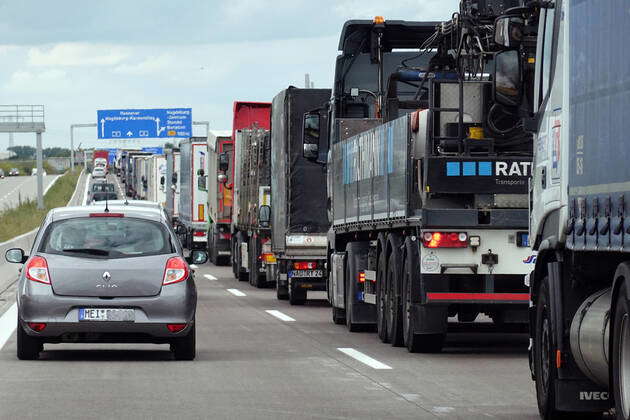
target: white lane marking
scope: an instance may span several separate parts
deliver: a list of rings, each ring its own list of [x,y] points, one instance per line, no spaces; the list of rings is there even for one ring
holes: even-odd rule
[[[44,196],[62,175],[56,175],[47,187],[44,189],[43,194]]]
[[[338,348],[338,350],[347,355],[375,369],[393,369],[389,366],[360,352],[352,348]]]
[[[16,328],[17,322],[17,303],[14,303],[0,318],[0,349],[2,349],[6,343],[13,333]]]
[[[217,278],[210,274],[204,274],[204,277],[209,280],[214,281],[218,280]]]
[[[194,269],[198,269],[198,266],[194,264],[192,264],[191,263],[190,268]]]
[[[242,297],[240,296],[246,296],[246,294],[237,289],[227,289],[227,291],[236,296]]]
[[[277,310],[266,310],[265,312],[283,321],[288,322],[294,322],[297,321],[293,318]]]
[[[90,183],[92,176],[92,174],[88,174],[86,181],[86,184],[84,192],[83,200],[81,204],[82,205],[87,205],[87,199]]]

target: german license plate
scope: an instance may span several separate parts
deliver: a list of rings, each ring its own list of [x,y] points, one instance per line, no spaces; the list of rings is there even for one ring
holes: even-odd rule
[[[135,313],[133,309],[104,308],[79,308],[79,321],[108,321],[129,322],[133,322],[135,319]]]
[[[291,277],[306,278],[323,277],[323,270],[319,269],[315,270],[293,270],[288,273],[290,278]]]

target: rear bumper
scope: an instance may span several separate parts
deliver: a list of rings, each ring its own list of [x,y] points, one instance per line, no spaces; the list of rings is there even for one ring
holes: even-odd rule
[[[185,335],[195,317],[197,297],[194,282],[189,280],[163,287],[159,295],[147,297],[120,297],[110,298],[63,296],[53,294],[50,286],[28,281],[26,287],[20,287],[20,290],[28,289],[28,294],[22,292],[18,293],[18,317],[25,331],[30,335],[53,341],[64,341],[63,335],[84,335],[83,341],[90,341],[89,335],[96,336],[100,334],[107,335],[134,335],[140,338],[169,338]],[[133,322],[79,321],[79,308],[125,308],[134,309],[135,320]],[[176,334],[169,332],[165,325],[170,323],[190,324],[185,330]],[[28,322],[47,323],[46,329],[38,333],[24,326]],[[93,337],[92,341],[100,341]]]
[[[293,288],[301,288],[309,290],[320,291],[326,291],[326,278],[302,278],[292,277],[290,280]]]
[[[530,297],[529,293],[472,293],[450,292],[430,292],[426,294],[426,304],[452,304],[456,303],[461,304],[486,304],[490,303],[505,304],[521,304],[528,305]]]

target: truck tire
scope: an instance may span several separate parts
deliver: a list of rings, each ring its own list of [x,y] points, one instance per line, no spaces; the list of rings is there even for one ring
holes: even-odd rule
[[[292,305],[304,305],[305,302],[307,297],[307,293],[306,289],[298,288],[294,287],[290,287],[288,292],[289,296],[288,295],[289,303]]]
[[[232,249],[230,258],[232,267],[232,271],[235,279],[238,279],[238,265],[237,256],[236,252],[237,246],[236,247],[237,241],[233,239],[231,245]]]
[[[249,281],[251,285],[257,288],[264,288],[266,284],[266,276],[261,274],[259,269],[261,264],[257,257],[259,252],[258,239],[253,237],[250,242],[250,246],[248,254],[250,258],[249,267],[250,267],[249,276]]]
[[[194,323],[186,336],[174,339],[171,343],[170,348],[173,353],[175,360],[194,360],[196,353],[196,336],[195,325]]]
[[[376,287],[376,308],[377,330],[379,339],[384,343],[390,343],[387,328],[387,313],[389,309],[387,305],[388,301],[387,290],[387,255],[385,246],[382,246],[378,259]]]
[[[548,278],[544,277],[540,284],[538,292],[538,299],[536,303],[536,312],[534,338],[534,359],[535,381],[538,407],[541,418],[545,420],[560,419],[574,419],[578,417],[582,417],[582,413],[572,413],[560,411],[556,408],[555,388],[554,384],[557,376],[554,360],[554,348],[556,348],[554,341],[555,334],[550,316],[550,295]]]
[[[388,299],[387,306],[388,310],[386,314],[387,318],[387,340],[395,347],[403,346],[402,321],[402,311],[400,295],[400,277],[402,273],[401,267],[400,242],[395,236],[392,241],[392,248],[387,267],[387,295]]]
[[[243,266],[242,261],[242,255],[241,251],[243,240],[243,236],[239,232],[237,240],[237,246],[236,253],[238,280],[241,281],[248,281],[249,277]]]
[[[353,315],[354,297],[357,291],[356,282],[352,280],[357,277],[352,273],[356,273],[356,252],[355,248],[357,243],[349,242],[346,247],[347,256],[346,257],[346,267],[344,276],[345,288],[345,323],[349,332],[355,332],[359,331],[359,325],[353,321]]]
[[[615,303],[614,322],[613,329],[612,362],[611,370],[613,387],[612,391],[614,396],[615,406],[616,418],[620,420],[630,420],[630,304],[629,299],[630,293],[630,279],[625,279],[619,289]]]
[[[345,310],[340,308],[332,307],[332,319],[334,324],[339,325],[344,325],[346,321],[346,317]]]
[[[276,292],[278,301],[279,300],[287,300],[289,299],[289,295],[288,288],[285,286],[276,286]]]
[[[30,336],[26,333],[18,320],[17,325],[17,356],[19,360],[36,360],[39,358],[39,354],[43,349],[43,345],[40,339]]]

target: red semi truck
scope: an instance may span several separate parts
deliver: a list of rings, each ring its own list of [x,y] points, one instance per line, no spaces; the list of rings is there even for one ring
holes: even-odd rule
[[[235,161],[234,151],[235,137],[237,131],[255,126],[262,129],[270,129],[270,123],[271,103],[255,102],[247,102],[235,101],[233,108],[233,123],[231,139],[221,138],[211,142],[209,149],[209,182],[216,182],[217,186],[209,190],[209,203],[216,204],[216,210],[209,225],[208,240],[208,250],[212,260],[216,265],[233,260],[232,249],[232,236],[231,227],[232,219],[233,189]]]
[[[108,162],[109,158],[109,151],[105,150],[95,150],[93,151],[92,164],[92,168],[96,167],[97,160],[99,162],[104,162],[106,171],[107,172],[109,164]]]

